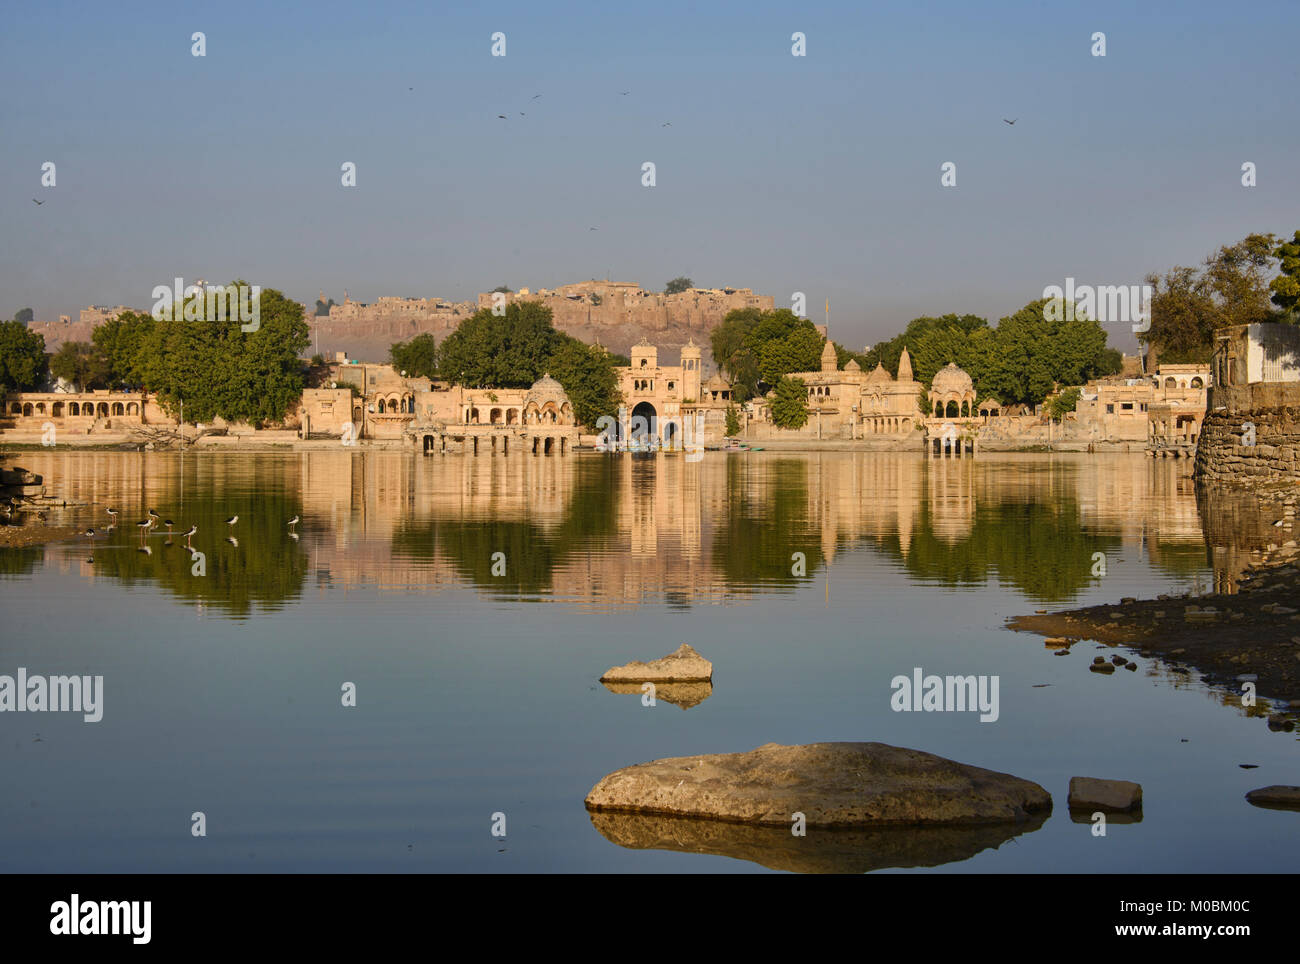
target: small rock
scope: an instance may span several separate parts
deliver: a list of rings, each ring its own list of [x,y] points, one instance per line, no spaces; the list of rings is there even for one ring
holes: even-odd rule
[[[1072,777],[1069,786],[1068,804],[1071,809],[1088,808],[1109,812],[1127,812],[1142,808],[1142,789],[1140,784],[1128,781],[1078,777]]]
[[[711,680],[713,664],[701,656],[688,644],[683,643],[674,653],[648,663],[634,661],[625,665],[612,667],[600,678],[600,682],[706,682]]]
[[[1126,670],[1136,672],[1137,666],[1135,663],[1130,661],[1124,667]]]
[[[1122,605],[1128,605],[1135,604],[1138,600],[1134,597],[1122,597],[1120,601]]]
[[[1062,656],[1071,654],[1069,649],[1061,649],[1055,651],[1054,655]],[[1300,654],[1298,654],[1298,658],[1300,658]]]
[[[1116,666],[1122,666],[1126,665],[1127,661],[1125,657],[1116,655],[1111,658],[1111,662]]]
[[[1102,662],[1089,665],[1089,670],[1098,673],[1109,674],[1114,672],[1115,666],[1109,663]]]

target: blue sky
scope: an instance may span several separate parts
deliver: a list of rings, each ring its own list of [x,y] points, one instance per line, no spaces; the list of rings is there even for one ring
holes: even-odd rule
[[[465,299],[499,284],[535,287],[604,276],[657,288],[681,273],[703,286],[744,285],[788,303],[801,290],[816,321],[829,297],[833,336],[854,348],[890,335],[916,315],[971,311],[996,320],[1071,275],[1080,283],[1127,285],[1257,230],[1291,234],[1300,224],[1295,42],[1300,4],[1263,2],[1244,8],[1218,3],[479,3],[453,7],[423,3],[54,3],[6,9],[0,52],[6,71],[0,94],[0,317],[29,305],[44,319],[94,303],[149,306],[151,289],[174,278],[247,279],[309,302],[319,293],[368,301],[382,294]],[[57,163],[57,187],[40,187],[42,162]],[[957,164],[957,187],[940,187],[940,164]],[[357,187],[340,186],[342,162],[357,163]],[[1258,187],[1240,186],[1244,161],[1258,165]],[[191,57],[191,33],[206,32],[207,57]],[[1107,57],[1090,56],[1092,32],[1106,32]],[[807,34],[807,57],[790,56],[792,32]],[[507,56],[490,56],[492,32],[506,33]],[[641,186],[642,162],[656,163],[657,186]],[[1127,325],[1115,324],[1111,343],[1131,348]]]

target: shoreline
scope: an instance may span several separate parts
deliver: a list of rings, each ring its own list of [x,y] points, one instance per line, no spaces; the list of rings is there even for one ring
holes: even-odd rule
[[[1297,481],[1272,480],[1261,489],[1232,487],[1255,496],[1262,511],[1275,518],[1281,544],[1272,544],[1242,573],[1237,593],[1216,592],[1197,595],[1161,595],[1145,601],[1126,596],[1116,603],[1011,617],[1006,624],[1009,630],[1048,637],[1063,652],[1080,642],[1093,641],[1107,647],[1127,647],[1146,657],[1200,672],[1205,683],[1225,690],[1239,703],[1244,682],[1255,682],[1261,703],[1247,709],[1248,715],[1268,715],[1270,728],[1293,730],[1300,724],[1300,548],[1293,532],[1300,493]],[[1264,703],[1274,703],[1272,715]]]

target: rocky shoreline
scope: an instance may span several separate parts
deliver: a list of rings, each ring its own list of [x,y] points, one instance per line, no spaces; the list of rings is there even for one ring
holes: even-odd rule
[[[1018,616],[1008,620],[1008,627],[1016,631],[1042,634],[1057,653],[1067,654],[1074,643],[1091,640],[1109,646],[1128,646],[1144,655],[1199,671],[1207,682],[1240,697],[1243,682],[1254,682],[1262,703],[1249,709],[1256,715],[1268,715],[1272,728],[1291,730],[1300,722],[1300,549],[1294,536],[1298,496],[1295,484],[1287,483],[1260,488],[1255,495],[1277,533],[1276,540],[1261,548],[1234,583],[1238,591],[1176,596],[1160,595],[1151,601],[1126,597],[1115,603],[1050,613]]]

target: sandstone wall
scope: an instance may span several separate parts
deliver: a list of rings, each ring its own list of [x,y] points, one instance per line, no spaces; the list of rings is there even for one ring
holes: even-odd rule
[[[1195,477],[1200,481],[1235,484],[1247,484],[1284,478],[1300,481],[1300,385],[1292,383],[1258,383],[1247,385],[1218,386],[1211,390],[1209,406],[1198,444],[1195,463]],[[1254,445],[1245,445],[1246,422],[1254,426]]]

